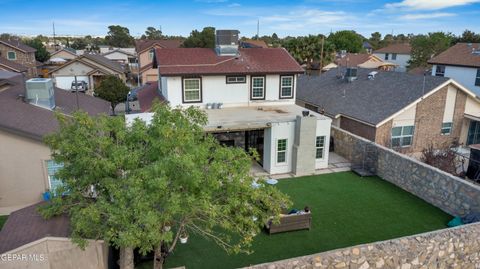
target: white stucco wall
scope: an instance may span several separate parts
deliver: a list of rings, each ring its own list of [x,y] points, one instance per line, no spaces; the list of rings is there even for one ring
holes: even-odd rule
[[[413,126],[415,122],[416,110],[416,105],[415,105],[404,111],[395,117],[393,118],[392,127],[405,126]]]
[[[294,121],[290,122],[273,123],[270,129],[264,133],[264,155],[270,155],[270,157],[264,158],[264,165],[264,169],[271,174],[279,174],[288,173],[292,171],[292,158],[293,148],[295,133],[295,122]],[[287,158],[285,163],[277,163],[277,141],[280,139],[287,139],[287,149],[286,154]],[[269,142],[269,146],[266,146],[267,142]],[[265,161],[269,161],[268,163]]]
[[[477,68],[462,67],[456,66],[445,66],[445,72],[444,77],[448,77],[453,79],[462,85],[475,93],[476,95],[480,95],[480,86],[475,86],[475,80],[477,72]],[[433,65],[432,70],[432,76],[435,76],[436,65]]]
[[[279,75],[267,75],[265,82],[265,100],[250,100],[250,85],[251,81],[250,76],[246,76],[246,83],[232,84],[226,84],[226,76],[202,76],[202,103],[189,103],[183,104],[182,99],[182,78],[178,76],[176,77],[167,77],[167,90],[166,95],[168,100],[173,107],[178,105],[187,106],[193,105],[205,107],[207,103],[223,103],[225,107],[245,106],[254,105],[268,105],[291,104],[295,104],[296,86],[296,78],[295,76],[294,91],[294,96],[290,99],[279,99],[279,87],[280,79]]]
[[[455,107],[456,100],[457,90],[454,86],[449,86],[447,92],[445,108],[443,118],[443,122],[453,122],[454,111]]]
[[[385,53],[374,53],[374,55],[385,61],[399,65],[398,66],[395,70],[395,71],[400,72],[406,72],[406,67],[408,66],[408,62],[411,58],[412,57],[408,54],[397,54],[396,59],[394,60],[392,60],[392,54],[394,53],[389,53],[389,55],[388,60],[385,59]]]
[[[473,116],[480,117],[480,103],[479,103],[472,98],[473,97],[468,96],[466,102],[465,110],[465,114],[471,115]]]

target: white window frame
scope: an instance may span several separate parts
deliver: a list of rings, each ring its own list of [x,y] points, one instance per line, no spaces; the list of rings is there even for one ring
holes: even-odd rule
[[[226,76],[226,84],[243,84],[247,82],[246,76],[238,75],[234,75],[232,76]]]
[[[315,155],[317,161],[318,160],[324,159],[325,155],[325,148],[326,136],[316,136],[315,144],[316,152],[315,150],[316,157]],[[318,156],[318,152],[320,149],[322,153],[320,157]],[[323,140],[320,146],[319,144],[319,139],[323,139]]]
[[[389,53],[385,53],[384,59],[387,60],[389,60]]]
[[[480,86],[480,68],[478,68],[476,74],[476,76],[474,84],[476,86]]]
[[[453,123],[451,122],[443,122],[442,124],[441,131],[441,135],[450,135],[452,132],[453,127]],[[445,126],[448,125],[450,126]]]
[[[182,88],[183,94],[182,98],[183,103],[197,103],[202,101],[202,87],[201,82],[202,84],[201,78],[183,78]],[[185,86],[186,86],[186,81],[190,81],[193,80],[198,80],[198,85],[199,85],[198,89],[189,89],[187,90]],[[194,100],[187,100],[187,96],[186,93],[187,91],[191,92],[192,91],[198,91],[199,95],[198,93],[199,98]]]
[[[265,94],[266,86],[265,88],[266,77],[264,76],[252,76],[251,79],[251,94],[250,98],[253,100],[264,100],[265,98]],[[261,88],[262,90],[262,96],[260,97],[254,97],[254,91],[255,89],[259,89]],[[254,80],[256,79],[261,79],[262,81],[262,87],[254,87]]]
[[[50,191],[50,192],[55,193],[55,191],[52,187],[52,177],[55,177],[55,180],[60,180],[54,176],[56,175],[49,172],[49,164],[52,164],[53,167],[51,168],[57,170],[63,167],[63,166],[64,165],[55,163],[53,160],[45,160],[45,165],[46,173],[48,181],[48,187]]]
[[[442,77],[446,76],[445,75],[446,66],[444,65],[436,65],[435,72],[435,76]],[[443,72],[439,72],[439,68],[440,69],[443,68]]]
[[[396,60],[397,58],[397,53],[392,53],[391,61],[392,60]]]
[[[280,99],[289,99],[293,98],[294,94],[294,76],[292,75],[287,75],[283,76],[280,76]],[[285,79],[286,78],[290,78],[291,80],[291,85],[289,86],[284,86],[283,83],[283,79]],[[290,88],[290,95],[283,95],[283,89],[286,88]]]
[[[410,126],[397,126],[392,128],[391,133],[391,146],[394,147],[403,147],[401,148],[409,147],[413,145],[413,139],[415,131],[415,129],[413,125],[408,125]],[[401,128],[400,135],[393,136],[393,129],[395,129],[396,128]],[[410,134],[404,134],[404,129],[408,128],[411,127],[412,129],[412,133]],[[393,141],[395,139],[400,139],[399,146],[393,146]],[[409,137],[410,139],[410,144],[406,144],[406,145],[403,143],[404,139]]]
[[[282,139],[277,139],[276,143],[275,147],[276,145],[276,164],[287,164],[288,154],[288,139],[286,138],[280,138]],[[279,150],[279,142],[285,140],[285,149],[283,150]],[[285,154],[284,159],[284,161],[280,162],[279,161],[279,153],[283,153]]]
[[[15,51],[8,51],[7,54],[7,59],[10,60],[17,60],[17,56],[16,58],[17,55]],[[11,53],[13,53],[14,57],[15,58],[10,58],[9,55]]]

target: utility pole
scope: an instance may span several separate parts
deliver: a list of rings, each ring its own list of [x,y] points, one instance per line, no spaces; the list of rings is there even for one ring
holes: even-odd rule
[[[321,47],[320,62],[320,73],[322,72],[323,66],[323,62],[324,46],[324,37],[322,34]]]
[[[55,26],[54,21],[52,22],[53,28],[53,34],[54,48],[56,52],[57,49],[56,39]]]
[[[258,41],[259,37],[259,19],[257,19],[257,31],[256,38]]]

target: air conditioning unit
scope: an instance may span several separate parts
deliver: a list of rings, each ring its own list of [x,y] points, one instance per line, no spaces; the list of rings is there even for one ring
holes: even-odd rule
[[[345,79],[350,82],[351,82],[357,79],[357,72],[358,70],[359,69],[350,67],[346,69],[345,75]]]
[[[26,81],[26,101],[31,104],[35,105],[49,109],[54,109],[55,107],[54,88],[52,79],[40,78],[34,78]]]

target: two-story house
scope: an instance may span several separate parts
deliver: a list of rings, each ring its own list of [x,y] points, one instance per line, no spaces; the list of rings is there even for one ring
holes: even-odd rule
[[[164,48],[179,48],[183,42],[180,40],[150,40],[136,40],[136,53],[138,58],[139,72],[140,79],[142,84],[149,82],[153,82],[158,81],[158,77],[157,70],[152,68],[153,57],[155,49]]]
[[[301,76],[298,81],[297,104],[315,111],[323,111],[332,118],[334,125],[385,146],[394,148],[406,153],[418,153],[430,145],[437,147],[444,145],[448,146],[455,142],[465,145],[480,143],[480,100],[469,90],[452,79],[440,77],[417,75],[401,72],[389,72],[358,68],[358,70],[347,72],[343,69],[339,78],[337,70],[331,70],[319,76]]]
[[[328,159],[331,119],[318,113],[310,112],[299,106],[295,105],[296,87],[298,75],[304,72],[300,66],[284,48],[238,48],[238,31],[230,30],[218,30],[216,38],[216,49],[202,48],[169,48],[156,49],[153,65],[159,76],[158,90],[171,106],[198,106],[206,111],[209,123],[204,127],[205,131],[212,134],[223,144],[247,149],[254,148],[260,153],[259,163],[265,171],[271,174],[293,173],[298,174],[307,174],[328,166]],[[126,115],[127,122],[139,117],[148,120],[148,115],[144,116],[138,115]]]
[[[408,67],[409,63],[408,63],[411,58],[411,47],[409,43],[399,43],[397,44],[393,44],[383,48],[374,51],[373,54],[382,60],[387,61],[396,65],[395,71],[400,72],[406,72]]]
[[[480,43],[458,43],[437,56],[428,61],[428,63],[433,65],[432,70],[432,76],[448,77],[457,81],[478,95],[480,95]]]
[[[16,68],[10,70],[6,69],[6,70],[11,71],[19,70],[25,68],[20,68],[19,65],[26,67],[28,77],[37,77],[37,64],[35,56],[36,49],[26,45],[17,40],[0,40],[0,57],[15,64],[5,64],[6,61],[4,59],[4,65],[12,66],[16,66]]]

